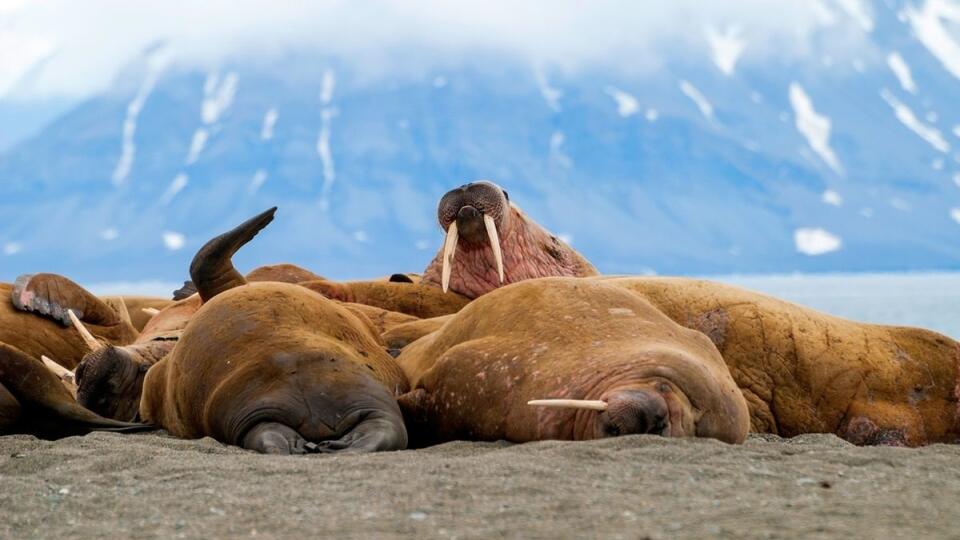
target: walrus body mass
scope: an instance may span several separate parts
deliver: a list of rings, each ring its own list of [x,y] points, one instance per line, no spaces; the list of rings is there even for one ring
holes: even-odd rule
[[[414,390],[400,401],[411,427],[424,444],[454,439],[527,441],[547,439],[578,440],[633,433],[710,437],[730,442],[742,442],[750,426],[746,404],[712,342],[701,333],[681,327],[638,296],[615,286],[573,278],[550,278],[513,284],[482,296],[453,316],[438,330],[407,346],[398,358]],[[556,409],[529,406],[526,402],[543,398],[574,400],[602,410]]]
[[[183,438],[209,437],[265,453],[302,453],[310,451],[369,451],[405,448],[408,436],[394,397],[408,390],[406,378],[385,349],[368,318],[300,286],[283,283],[249,283],[238,274],[228,258],[273,219],[272,210],[209,242],[196,256],[190,273],[204,303],[188,324],[172,352],[147,372],[140,407],[141,417]]]
[[[851,322],[748,290],[703,280],[653,277],[608,277],[595,279],[637,293],[679,324],[705,333],[716,345],[750,406],[752,431],[773,433],[788,437],[804,433],[834,433],[855,444],[923,445],[933,442],[960,442],[960,343],[940,334],[919,328],[899,327]]]

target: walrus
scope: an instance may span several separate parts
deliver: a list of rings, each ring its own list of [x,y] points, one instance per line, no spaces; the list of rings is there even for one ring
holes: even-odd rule
[[[146,372],[139,412],[144,421],[161,426],[177,437],[192,438],[209,436],[226,443],[265,453],[295,454],[309,452],[374,451],[406,448],[407,435],[395,397],[409,389],[405,376],[379,340],[370,322],[334,301],[298,285],[273,282],[249,283],[233,267],[230,257],[273,219],[274,208],[205,244],[191,263],[191,276],[203,305],[191,318],[172,352]]]
[[[658,277],[607,277],[594,280],[634,292],[679,324],[702,332],[715,343],[749,404],[752,431],[789,437],[804,433],[833,433],[852,443],[915,446],[939,442],[960,443],[960,343],[944,335],[924,329],[853,322],[741,288],[698,279]]]
[[[556,276],[593,276],[599,274],[593,265],[561,239],[551,234],[525,214],[511,201],[506,191],[488,180],[469,183],[448,192],[440,199],[437,212],[439,225],[446,234],[444,244],[422,274],[422,282],[458,293],[470,299],[476,298],[503,285],[527,279]]]
[[[367,305],[420,318],[431,318],[455,313],[471,302],[469,298],[451,291],[445,292],[436,287],[411,281],[392,280],[351,281],[339,282],[324,280],[305,281],[298,284],[331,299],[349,303]]]
[[[50,439],[83,434],[96,430],[121,431],[136,431],[153,428],[144,424],[121,422],[104,418],[78,405],[59,378],[39,360],[28,355],[20,349],[0,342],[0,435],[24,433]]]
[[[743,442],[750,427],[747,404],[713,343],[704,334],[680,326],[637,295],[613,285],[575,278],[547,278],[515,283],[480,296],[439,328],[405,348],[397,359],[415,390],[399,399],[410,429],[420,444],[457,439],[527,441],[550,439],[580,440],[639,433],[713,438],[732,443]],[[540,406],[561,405],[559,409]]]
[[[200,297],[196,294],[165,307],[153,316],[133,343],[126,345],[103,344],[85,355],[76,370],[77,400],[79,404],[104,417],[132,422],[138,419],[142,386],[147,370],[165,357],[173,350],[188,322],[199,309],[201,305]]]
[[[69,312],[73,312],[76,318],[83,321],[93,338],[93,343],[127,344],[136,339],[138,332],[131,321],[129,313],[122,301],[108,303],[67,278],[59,275],[42,273],[21,276],[12,284],[0,284],[0,342],[16,348],[36,360],[45,355],[68,369],[74,369],[89,349],[91,341],[69,327],[73,325]]]

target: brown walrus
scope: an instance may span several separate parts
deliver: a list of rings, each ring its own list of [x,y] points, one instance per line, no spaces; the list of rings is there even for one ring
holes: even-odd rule
[[[527,441],[547,439],[579,440],[635,433],[709,437],[735,443],[743,441],[750,427],[747,405],[716,348],[704,334],[677,325],[644,299],[617,286],[574,278],[551,278],[514,283],[479,297],[434,332],[406,347],[397,359],[415,390],[400,399],[409,427],[424,443],[457,439]],[[527,402],[541,398],[575,400],[567,405],[591,407],[597,410],[530,407]]]
[[[744,289],[703,280],[653,277],[611,277],[595,279],[637,293],[679,324],[705,333],[716,345],[750,406],[752,431],[777,434],[787,437],[803,433],[833,433],[855,444],[885,444],[914,446],[938,442],[960,443],[960,342],[925,329],[859,323],[839,318]]]
[[[409,388],[404,375],[379,340],[370,322],[343,306],[303,287],[284,283],[247,283],[230,262],[232,254],[272,220],[275,208],[210,241],[198,253],[191,266],[191,276],[204,303],[187,325],[173,351],[146,372],[140,408],[141,417],[183,438],[210,436],[223,442],[266,453],[290,453],[404,449],[408,437],[394,397]]]
[[[377,280],[336,282],[325,280],[318,280],[298,283],[302,286],[319,293],[328,298],[344,302],[367,305],[420,318],[431,318],[455,313],[471,302],[469,298],[453,292],[444,292],[434,286],[411,282]]]
[[[511,202],[506,191],[490,181],[479,181],[466,184],[445,194],[438,205],[438,219],[440,226],[446,233],[444,245],[423,273],[422,282],[458,293],[472,299],[480,296],[503,285],[528,279],[556,276],[593,276],[599,274],[593,265],[571,247],[536,223]]]

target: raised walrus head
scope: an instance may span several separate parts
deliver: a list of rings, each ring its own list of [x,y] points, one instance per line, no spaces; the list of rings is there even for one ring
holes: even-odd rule
[[[597,271],[587,260],[565,243],[541,227],[510,202],[507,192],[492,182],[480,181],[466,184],[448,192],[442,197],[438,206],[438,222],[446,234],[444,246],[424,272],[423,282],[441,286],[445,292],[449,289],[468,297],[475,298],[505,284],[533,278],[559,276],[582,277],[596,275]]]

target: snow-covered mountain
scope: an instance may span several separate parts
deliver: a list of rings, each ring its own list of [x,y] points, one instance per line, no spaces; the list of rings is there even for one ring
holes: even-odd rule
[[[824,22],[803,58],[739,61],[753,46],[735,26],[704,28],[700,53],[678,51],[656,68],[632,71],[596,65],[569,70],[502,52],[479,50],[460,59],[374,77],[347,58],[310,49],[279,52],[266,61],[238,55],[209,69],[182,62],[163,44],[148,48],[117,74],[110,88],[66,107],[36,133],[9,144],[0,156],[0,280],[25,272],[56,270],[86,281],[184,278],[191,254],[210,237],[268,206],[280,206],[276,222],[239,256],[240,266],[279,261],[297,262],[334,278],[422,270],[441,242],[434,206],[446,189],[482,177],[503,185],[515,201],[544,226],[567,238],[605,273],[698,273],[960,269],[960,69],[960,4],[948,1],[867,3],[840,0],[824,5]],[[844,50],[837,27],[857,25],[870,46],[854,53]]]

